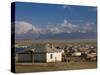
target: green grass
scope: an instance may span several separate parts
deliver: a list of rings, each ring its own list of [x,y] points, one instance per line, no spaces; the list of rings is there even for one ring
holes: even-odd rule
[[[96,62],[71,62],[67,63],[63,62],[64,63],[16,63],[16,73],[30,72],[38,72],[49,71],[53,71],[66,70],[70,70],[83,69],[92,69],[97,67],[97,66]]]

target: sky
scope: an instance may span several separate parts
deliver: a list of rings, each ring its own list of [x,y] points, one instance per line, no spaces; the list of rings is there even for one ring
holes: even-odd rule
[[[75,34],[78,33],[83,34],[96,33],[97,27],[96,29],[97,25],[97,9],[96,7],[84,6],[65,5],[52,4],[48,4],[32,3],[16,2],[15,5],[15,30],[16,36],[18,36],[20,38],[24,38],[31,39],[27,36],[29,36],[34,39],[35,38],[41,38],[41,36],[46,38],[46,36],[50,35],[52,35],[48,37],[54,36],[53,39],[55,36],[55,35],[64,36],[62,37],[67,37],[67,35],[75,33]],[[62,34],[62,35],[58,35],[60,34]],[[79,38],[82,36],[78,37]],[[93,36],[95,36],[94,34]],[[87,35],[86,37],[88,37]],[[92,39],[92,36],[91,37]]]

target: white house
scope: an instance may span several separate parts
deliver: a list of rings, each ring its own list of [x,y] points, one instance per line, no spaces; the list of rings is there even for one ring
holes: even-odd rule
[[[81,56],[82,53],[80,52],[76,52],[72,53],[72,56]]]
[[[36,44],[32,45],[32,47],[27,49],[25,49],[21,51],[16,52],[16,59],[17,57],[16,61],[21,62],[35,62],[33,63],[38,62],[61,62],[62,60],[62,51],[63,53],[62,49],[58,49],[56,48],[51,44]]]

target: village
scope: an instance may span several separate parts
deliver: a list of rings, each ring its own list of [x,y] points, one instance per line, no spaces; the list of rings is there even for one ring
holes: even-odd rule
[[[19,40],[21,41],[16,41],[14,46],[15,48],[15,62],[16,72],[21,72],[19,73],[26,72],[32,72],[47,71],[51,71],[55,70],[53,71],[62,70],[68,70],[81,69],[92,68],[96,68],[97,66],[97,45],[96,40],[68,40],[70,41],[66,40],[48,40],[42,41],[44,40],[39,41],[35,40],[37,41],[27,40]]]
[[[16,44],[15,46],[16,50],[16,56],[15,54],[16,58],[15,56],[17,62],[41,62],[41,63],[46,62],[68,62],[73,61],[77,62],[82,61],[97,61],[97,49],[96,42],[90,42],[92,43],[86,42],[81,43],[79,42],[75,42],[71,43],[73,42],[64,43],[60,44],[61,43],[54,43],[48,42],[50,43],[46,42],[48,43],[44,42],[46,43],[31,43],[31,45],[29,46],[23,45],[19,44],[21,45]]]

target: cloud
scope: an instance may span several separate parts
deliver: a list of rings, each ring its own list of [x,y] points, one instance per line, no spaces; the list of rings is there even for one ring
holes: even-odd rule
[[[61,33],[61,30],[59,28],[56,27],[48,29],[51,31],[49,32],[56,33]]]
[[[63,20],[65,21],[61,24],[59,24],[55,26],[56,25],[49,27],[48,25],[48,29],[51,33],[55,34],[62,33],[68,33],[77,32],[78,30],[78,26],[74,24],[70,23],[66,20]]]
[[[82,28],[84,31],[89,32],[96,32],[97,29],[95,24],[91,22],[92,23],[89,22],[85,23],[85,24]]]
[[[85,25],[80,25],[82,26],[78,25],[68,22],[69,21],[65,19],[64,18],[63,23],[54,25],[45,25],[47,26],[40,28],[42,27],[36,27],[39,25],[36,26],[27,22],[23,21],[16,21],[15,24],[15,33],[19,35],[22,34],[20,35],[25,34],[23,35],[27,34],[31,34],[36,36],[48,34],[52,34],[67,33],[78,33],[76,32],[83,33],[92,32],[96,31],[96,26],[94,29],[94,23],[90,23],[88,22],[83,24]]]
[[[96,26],[94,29],[95,24],[94,26],[94,23],[91,23],[87,22],[89,23],[84,23],[84,25],[80,25],[82,26],[78,25],[68,22],[65,18],[62,24],[52,25],[51,27],[47,26],[49,27],[47,28],[49,32],[50,33],[54,34],[65,33],[72,33],[76,32],[77,33],[78,32],[83,33],[92,32],[96,31]]]
[[[15,33],[18,34],[25,34],[29,33],[36,34],[40,32],[41,30],[42,29],[38,28],[31,24],[27,22],[23,21],[16,21],[15,24]]]

